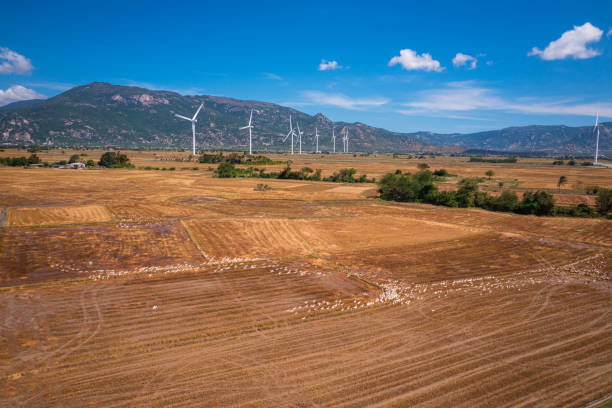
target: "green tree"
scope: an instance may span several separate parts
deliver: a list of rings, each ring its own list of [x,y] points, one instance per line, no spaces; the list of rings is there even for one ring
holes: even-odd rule
[[[27,160],[27,164],[37,164],[41,163],[41,159],[34,153],[30,155]]]
[[[80,156],[78,154],[75,154],[71,155],[68,161],[68,163],[75,163],[80,161]]]
[[[603,216],[607,216],[612,210],[612,189],[603,188],[599,188],[598,191],[596,201],[596,208],[598,213]]]
[[[232,164],[228,162],[222,162],[224,163],[220,163],[217,169],[217,176],[220,178],[231,178],[236,177],[236,169],[233,164]]]
[[[517,195],[511,191],[507,190],[502,192],[502,194],[494,199],[492,205],[494,210],[499,211],[504,211],[511,212],[515,210],[518,206],[520,201]]]
[[[522,201],[518,209],[520,213],[529,214],[534,214],[540,216],[553,214],[555,206],[554,199],[552,195],[544,191],[538,191],[534,193],[530,192],[524,193]]]
[[[429,165],[426,163],[421,163],[417,164],[418,169],[420,170],[424,170],[429,168]]]
[[[459,189],[457,192],[457,201],[460,207],[474,207],[474,199],[476,194],[479,190],[478,181],[475,179],[469,178],[461,180]]]
[[[496,174],[495,173],[493,170],[487,170],[489,171],[485,171],[487,172],[485,173],[489,180],[491,180],[492,176]]]
[[[565,176],[561,176],[558,181],[558,187],[560,193],[561,186],[567,182],[567,177]]]
[[[128,156],[119,152],[105,152],[101,157],[98,165],[102,167],[113,168],[129,167],[133,167]]]

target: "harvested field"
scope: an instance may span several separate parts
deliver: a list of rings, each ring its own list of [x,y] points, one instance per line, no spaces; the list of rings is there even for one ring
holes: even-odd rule
[[[21,226],[54,225],[68,224],[89,223],[106,222],[111,221],[111,217],[109,213],[103,206],[97,205],[85,205],[81,206],[36,207],[9,208],[5,226]]]
[[[612,399],[612,220],[540,217],[407,203],[380,202],[367,197],[375,186],[286,180],[216,179],[207,170],[170,172],[135,170],[74,171],[0,168],[0,205],[6,215],[0,226],[0,407],[131,407],[135,406],[346,407],[528,407],[596,407]],[[586,168],[560,169],[540,159],[520,160],[518,164],[488,165],[467,162],[465,158],[426,158],[430,165],[460,176],[446,180],[449,189],[463,176],[480,176],[493,167],[499,180],[517,181],[515,189],[556,188],[555,179],[568,170],[571,185],[556,195],[570,204],[593,199],[577,186],[612,186],[612,172]],[[303,155],[294,159],[293,167],[322,168],[325,175],[350,166],[371,177],[399,168],[413,172],[420,160],[402,158]],[[171,166],[170,153],[127,152],[138,165]],[[264,192],[253,190],[259,181],[272,188]],[[59,151],[41,153],[59,161]],[[482,186],[495,190],[498,179]]]
[[[95,271],[113,271],[118,273],[140,268],[157,266],[161,267],[203,261],[202,257],[179,222],[172,223],[157,223],[142,225],[126,224],[98,227],[65,228],[0,231],[0,286],[81,277],[86,277]]]

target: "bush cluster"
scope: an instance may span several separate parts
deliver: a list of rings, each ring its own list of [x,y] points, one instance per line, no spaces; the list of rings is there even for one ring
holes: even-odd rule
[[[27,157],[0,157],[0,165],[15,167],[20,167],[26,166],[32,164],[37,164],[41,163],[41,159],[34,153]]]
[[[134,165],[130,163],[130,159],[128,158],[126,154],[122,154],[121,152],[105,152],[101,157],[98,163],[99,167],[114,168],[134,168]]]
[[[262,155],[251,155],[235,153],[230,153],[225,156],[222,152],[216,153],[208,153],[202,152],[197,160],[201,163],[223,163],[240,164],[263,165],[281,164],[285,162],[274,161],[267,157]]]
[[[485,158],[478,156],[474,157],[470,157],[469,162],[474,162],[495,163],[516,163],[518,158],[514,157],[502,158]]]
[[[378,183],[380,198],[387,200],[405,202],[419,202],[445,206],[466,208],[475,207],[490,210],[542,216],[547,215],[557,215],[583,217],[590,217],[595,215],[595,211],[586,205],[582,204],[569,207],[562,207],[556,206],[553,196],[545,191],[525,192],[521,201],[516,193],[508,190],[504,191],[496,197],[484,192],[479,191],[479,183],[483,179],[467,178],[460,181],[458,191],[439,191],[434,184],[434,174],[427,169],[414,174],[404,173],[398,170],[394,173],[386,173]],[[598,188],[597,211],[601,216],[607,216],[612,210],[612,190]]]
[[[375,182],[375,179],[368,179],[366,174],[356,177],[356,170],[352,168],[341,169],[329,177],[321,177],[321,169],[314,170],[309,167],[304,167],[299,170],[295,171],[288,166],[279,172],[272,172],[268,173],[263,169],[259,169],[254,167],[250,167],[245,169],[235,167],[232,163],[225,162],[220,164],[215,171],[218,178],[233,178],[237,177],[252,178],[290,179],[295,180],[323,181],[353,183]]]

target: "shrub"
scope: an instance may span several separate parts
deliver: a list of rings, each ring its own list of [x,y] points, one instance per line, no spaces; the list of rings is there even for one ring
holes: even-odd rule
[[[599,188],[597,193],[596,204],[596,209],[599,214],[603,216],[607,216],[612,210],[612,189],[603,188]]]
[[[80,156],[78,154],[75,154],[71,155],[68,161],[68,163],[75,163],[80,161]]]
[[[101,157],[98,165],[102,167],[113,168],[133,168],[134,166],[130,163],[130,159],[126,155],[119,152],[105,152]]]
[[[259,183],[261,184],[257,184],[257,186],[253,189],[256,191],[267,191],[271,189],[267,184],[265,184]]]
[[[228,162],[224,162],[220,164],[219,165],[216,172],[217,173],[217,177],[222,178],[231,178],[236,177],[236,169],[234,165]]]
[[[28,157],[27,162],[28,166],[30,164],[39,164],[41,163],[41,159],[34,153]]]
[[[516,193],[511,191],[507,190],[503,191],[501,195],[497,197],[492,200],[492,209],[496,211],[501,211],[512,212],[518,207],[520,202],[518,197]]]
[[[27,159],[24,157],[7,157],[3,158],[0,158],[0,165],[10,166],[14,167],[25,166],[29,163],[29,159]],[[38,157],[34,154],[29,157],[32,158],[33,156],[37,158]]]
[[[552,195],[544,191],[538,191],[534,193],[530,192],[524,193],[522,201],[518,209],[520,213],[527,214],[534,214],[539,216],[548,215],[552,215],[555,207],[554,203],[554,199]]]

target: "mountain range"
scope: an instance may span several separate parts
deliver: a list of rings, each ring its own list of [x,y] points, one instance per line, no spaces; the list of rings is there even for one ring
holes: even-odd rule
[[[85,146],[89,147],[112,146],[127,148],[186,148],[190,146],[192,128],[185,121],[175,117],[175,113],[191,117],[201,102],[205,105],[198,117],[196,136],[199,149],[246,150],[247,134],[237,129],[247,124],[251,108],[254,113],[253,143],[257,151],[287,151],[290,143],[281,141],[287,133],[289,116],[304,132],[304,151],[311,151],[315,126],[321,135],[320,150],[331,150],[331,134],[334,127],[337,138],[336,151],[342,150],[341,134],[348,129],[350,136],[350,151],[459,153],[468,149],[480,149],[493,151],[559,154],[589,154],[593,151],[594,139],[592,127],[540,126],[515,127],[492,131],[467,134],[438,134],[430,132],[400,133],[369,126],[362,123],[333,122],[321,113],[311,115],[286,107],[270,103],[204,95],[185,96],[174,92],[95,82],[76,87],[49,99],[17,102],[0,108],[0,144],[32,144],[54,146]],[[612,155],[612,123],[601,123],[600,150],[602,154]]]

